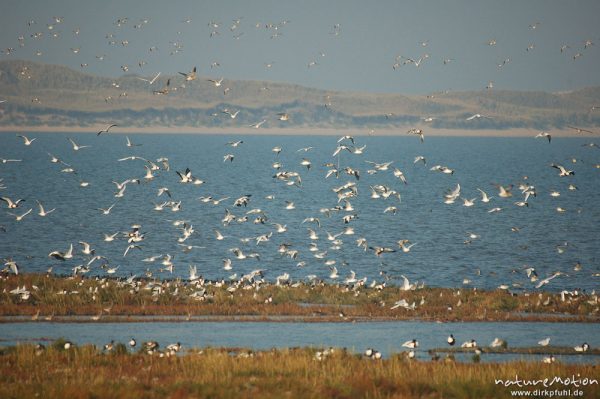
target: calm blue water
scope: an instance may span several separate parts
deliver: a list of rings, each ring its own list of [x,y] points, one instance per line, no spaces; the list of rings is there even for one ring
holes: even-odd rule
[[[0,157],[23,159],[20,163],[0,164],[0,195],[27,200],[14,212],[20,214],[32,207],[35,211],[19,222],[9,215],[5,204],[0,204],[0,223],[8,232],[0,232],[0,257],[14,257],[23,272],[44,271],[51,265],[57,274],[70,274],[74,266],[84,263],[89,258],[81,254],[78,241],[90,242],[98,255],[104,255],[112,267],[119,266],[116,276],[141,275],[148,269],[159,278],[187,277],[190,263],[206,278],[218,279],[260,268],[266,270],[266,278],[272,280],[286,271],[294,281],[313,274],[327,281],[330,272],[324,261],[335,260],[341,280],[354,269],[358,278],[380,279],[379,272],[384,269],[391,276],[403,275],[431,286],[462,286],[463,278],[471,279],[471,286],[489,288],[515,283],[533,289],[523,270],[524,265],[534,266],[541,279],[559,270],[569,275],[556,278],[545,289],[598,289],[600,278],[592,275],[600,271],[600,169],[594,168],[600,161],[600,150],[581,146],[590,139],[556,138],[550,143],[534,138],[495,138],[427,137],[424,143],[413,137],[356,137],[357,146],[368,145],[362,156],[342,151],[340,167],[350,166],[361,171],[357,197],[350,199],[354,212],[334,212],[329,219],[318,210],[339,205],[332,189],[356,178],[345,174],[327,179],[325,162],[338,162],[332,156],[338,137],[283,136],[129,135],[133,142],[143,146],[126,148],[124,135],[60,134],[29,134],[38,139],[28,148],[14,134],[4,133],[0,135]],[[120,162],[116,159],[135,154],[151,160],[168,156],[172,171],[157,171],[155,180],[128,185],[123,198],[115,198],[116,187],[112,182],[145,177],[143,160]],[[523,198],[515,186],[513,198],[499,198],[493,183],[518,185],[524,178],[537,189],[537,197],[529,199],[528,209],[513,205]],[[132,224],[141,224],[147,238],[124,258],[127,242],[121,237],[113,242],[103,242],[103,234],[129,230]],[[370,245],[397,248],[397,241],[405,238],[416,244],[409,253],[388,253],[378,259],[371,250],[364,252],[354,240],[364,236]],[[251,223],[256,215],[249,215],[249,222],[223,226],[221,220],[227,208],[239,217],[252,208],[260,208],[269,217],[265,225]],[[404,172],[409,184],[404,186],[390,171],[367,175],[367,160],[377,162],[391,161]],[[272,177],[275,172],[271,165],[276,159],[283,163],[283,170],[300,172],[303,187],[288,186]],[[171,221],[187,220],[196,230],[185,244],[207,247],[184,253],[176,240],[182,233]],[[182,211],[154,211],[152,205],[169,199],[156,196],[159,187],[169,187],[174,201],[182,201]],[[356,235],[341,235],[342,249],[333,250],[325,232],[336,234],[344,231],[343,215],[357,213],[358,218],[349,223]],[[443,194],[460,182],[463,198],[479,198],[473,207],[463,207],[461,199],[452,205],[443,204]],[[400,192],[403,199],[371,200],[369,186],[384,184]],[[160,272],[161,264],[141,262],[145,257],[162,254],[174,255],[174,273]],[[207,183],[200,186],[181,184],[175,171],[187,168]],[[307,227],[317,230],[319,251],[329,251],[324,259],[316,259],[310,251]],[[71,242],[77,246],[75,258],[62,263],[47,256],[53,250],[65,251]],[[300,253],[295,261],[276,252],[280,243],[288,243]],[[50,162],[49,151],[74,167],[78,174],[61,173],[62,166]],[[260,253],[260,259],[235,260],[229,248]],[[57,211],[44,218],[37,216],[36,198]],[[550,163],[558,163],[576,171],[575,176],[560,177]],[[273,231],[270,241],[259,244],[239,242],[241,238],[253,238]],[[210,195],[216,198],[231,197],[217,206],[200,202],[197,197]],[[233,206],[234,199],[246,194],[253,195],[247,209]],[[437,163],[456,170],[452,176],[428,170]],[[495,198],[488,204],[480,203],[479,187]],[[90,147],[74,153],[68,138]],[[301,223],[305,217],[321,217],[321,229],[313,223]],[[233,259],[233,271],[222,270],[223,258]],[[288,232],[278,234],[271,223],[287,224]],[[412,163],[417,154],[427,157],[427,166]],[[96,262],[88,275],[106,275]],[[245,141],[237,149],[225,145],[230,139]],[[481,236],[465,246],[468,230]],[[309,171],[299,163],[306,156],[314,165]],[[213,230],[218,229],[228,238],[217,242]],[[108,217],[98,211],[116,202]],[[383,213],[385,207],[397,206],[398,214]],[[284,149],[278,158],[270,149],[278,145]],[[227,152],[236,155],[233,162],[222,162]],[[297,209],[285,210],[286,201],[293,201]],[[566,250],[560,255],[555,246],[567,243]],[[296,152],[300,147],[314,146],[310,152]],[[553,189],[562,193],[557,199],[548,195]],[[486,213],[493,207],[504,208],[500,213]],[[78,186],[82,179],[91,183],[86,189]],[[577,261],[583,266],[581,271],[572,270]],[[568,191],[569,183],[578,186],[578,191]],[[300,261],[307,262],[303,268],[295,265]],[[557,213],[558,205],[567,212]],[[520,227],[518,234],[510,227]]]
[[[550,337],[552,346],[575,346],[586,342],[593,348],[600,346],[600,337],[597,333],[599,324],[547,323],[536,323],[518,322],[501,324],[497,323],[444,323],[400,321],[395,322],[341,323],[218,322],[200,322],[104,323],[0,323],[1,346],[14,345],[19,342],[36,343],[41,340],[66,338],[78,344],[94,344],[100,347],[111,340],[126,343],[133,337],[139,342],[155,339],[162,347],[180,341],[184,348],[203,347],[240,347],[262,350],[273,348],[306,347],[344,347],[359,353],[370,347],[377,349],[385,356],[403,351],[401,344],[414,338],[419,341],[418,358],[428,359],[427,349],[447,347],[446,338],[451,334],[455,335],[458,345],[475,338],[480,346],[487,346],[497,337],[505,339],[510,347],[536,347],[539,340]],[[483,354],[482,361],[499,361],[521,359],[541,359],[542,356],[520,355],[503,355]],[[599,356],[580,355],[572,356],[557,356],[558,361],[571,362],[598,362]],[[471,354],[460,356],[461,360],[470,360]]]

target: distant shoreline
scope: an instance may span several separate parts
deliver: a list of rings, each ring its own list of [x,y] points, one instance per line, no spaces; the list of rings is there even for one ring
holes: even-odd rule
[[[363,129],[345,128],[336,129],[332,128],[265,128],[257,129],[244,127],[238,128],[184,127],[116,127],[110,131],[109,135],[122,134],[186,134],[209,135],[278,135],[335,136],[342,135],[365,136],[395,136],[408,137],[406,131],[411,127],[407,126],[393,129],[383,129],[370,132]],[[424,127],[425,140],[428,136],[443,137],[516,137],[533,138],[541,131],[533,129],[509,129],[505,130],[491,129],[482,130],[442,129]],[[35,133],[96,133],[105,126],[90,127],[78,126],[47,126],[0,126],[0,133],[28,132]],[[592,134],[579,134],[569,130],[547,130],[548,133],[555,137],[594,138],[599,136]]]

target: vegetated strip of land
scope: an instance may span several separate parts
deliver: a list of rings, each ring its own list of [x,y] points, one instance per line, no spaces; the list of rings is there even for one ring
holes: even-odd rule
[[[598,365],[544,364],[538,362],[478,363],[455,363],[451,357],[433,362],[408,360],[405,353],[393,355],[389,359],[375,360],[339,349],[320,351],[313,349],[291,349],[254,352],[241,349],[215,349],[193,350],[181,356],[162,357],[141,353],[129,354],[125,345],[117,345],[111,353],[104,353],[92,346],[74,347],[68,350],[63,350],[59,341],[42,351],[29,344],[0,350],[0,398],[44,398],[189,398],[367,398],[503,398],[510,397],[513,390],[533,391],[537,389],[583,391],[583,397],[590,398],[600,396],[600,369]],[[537,382],[535,386],[506,386],[505,381],[517,381]],[[556,376],[563,380],[546,388],[542,385],[544,380],[553,381]],[[571,383],[564,385],[567,378],[576,382],[578,387]]]
[[[562,294],[543,291],[514,293],[503,290],[480,290],[472,288],[424,288],[404,290],[400,287],[388,285],[382,289],[363,287],[351,289],[342,284],[316,284],[278,285],[265,283],[258,286],[191,282],[183,280],[161,281],[138,279],[129,283],[122,279],[69,277],[60,277],[42,274],[3,275],[0,279],[0,315],[4,321],[46,320],[59,321],[139,321],[135,315],[152,322],[152,316],[163,319],[172,315],[178,321],[226,320],[247,321],[354,321],[387,320],[476,321],[515,321],[600,322],[599,305],[597,294]],[[26,295],[10,292],[25,287]],[[14,316],[27,316],[19,319]]]
[[[391,136],[408,137],[406,132],[412,125],[392,128],[388,127],[372,131],[358,127],[322,128],[309,127],[264,128],[258,129],[243,127],[209,127],[187,126],[159,126],[139,127],[122,125],[110,131],[110,135],[131,134],[186,134],[209,135],[237,135],[292,136],[296,135],[309,136],[336,136],[349,134],[355,136]],[[534,138],[541,130],[522,128],[500,129],[448,129],[424,127],[425,139],[432,136],[437,137],[517,137]],[[11,133],[18,132],[41,133],[90,133],[97,134],[98,129],[106,126],[58,126],[50,125],[28,126],[0,125],[0,133],[4,132]],[[585,138],[592,140],[598,137],[600,130],[595,134],[578,134],[570,129],[547,129],[546,131],[554,137]]]

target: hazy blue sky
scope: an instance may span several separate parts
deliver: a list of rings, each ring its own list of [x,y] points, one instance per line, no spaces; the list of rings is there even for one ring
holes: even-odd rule
[[[129,66],[129,73],[145,74],[186,72],[197,66],[201,76],[282,81],[326,89],[381,92],[426,93],[444,90],[481,90],[492,80],[494,89],[545,90],[550,91],[567,90],[600,84],[600,0],[575,1],[538,0],[534,1],[303,1],[101,1],[41,0],[21,1],[4,0],[0,20],[0,59],[26,59],[65,65],[91,73],[112,76],[124,74],[120,66]],[[413,64],[402,65],[394,71],[396,57],[402,55],[416,60],[426,54],[430,56],[417,67]],[[64,17],[63,23],[54,23],[53,16]],[[127,17],[127,22],[118,27],[116,21]],[[176,48],[173,42],[181,45],[180,51],[171,55]],[[232,32],[233,21],[239,18],[240,22]],[[211,21],[219,23],[218,29],[208,25]],[[44,33],[40,39],[31,37],[38,32]],[[511,60],[505,66],[498,67],[506,58]],[[491,39],[497,41],[495,46],[486,45]],[[210,68],[212,62],[218,62],[221,66]],[[587,39],[595,43],[584,48]],[[19,43],[18,36],[23,36],[23,48]],[[561,53],[561,45],[571,46]],[[147,63],[141,68],[137,65],[141,60]],[[70,48],[81,48],[76,55]],[[81,31],[77,36],[73,32],[77,27]],[[60,33],[58,38],[51,37],[54,32]],[[443,59],[453,59],[445,66]],[[8,48],[15,48],[10,54],[6,54]],[[279,27],[266,29],[266,24]],[[308,67],[313,60],[318,65]],[[149,52],[154,45],[158,50]]]

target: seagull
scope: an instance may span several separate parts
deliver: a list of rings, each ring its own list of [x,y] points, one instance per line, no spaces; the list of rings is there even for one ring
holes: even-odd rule
[[[419,162],[423,162],[424,165],[426,165],[426,160],[424,156],[419,156],[415,157],[413,164],[415,164]]]
[[[393,163],[393,161],[382,163],[379,164],[371,161],[365,161],[365,162],[373,165],[376,170],[381,171],[385,171],[389,170],[389,166]]]
[[[234,155],[232,154],[226,154],[223,158],[223,162],[224,162],[228,161],[233,162],[234,158]]]
[[[7,164],[5,163],[14,162],[22,162],[22,160],[18,159],[8,159],[0,158],[0,163]]]
[[[114,241],[115,237],[120,233],[118,232],[115,233],[111,235],[109,234],[104,234],[104,241],[106,242],[110,242]]]
[[[232,113],[232,112],[228,110],[221,111],[230,116],[231,119],[235,119],[239,113],[241,111],[239,110],[238,110]]]
[[[240,141],[231,141],[227,143],[226,144],[226,145],[230,145],[232,147],[238,147],[239,145],[244,143],[243,140],[238,140]]]
[[[393,173],[395,177],[399,178],[405,185],[408,184],[406,179],[402,171],[395,167]]]
[[[466,121],[470,121],[475,119],[484,118],[491,119],[491,117],[485,116],[481,114],[478,113],[466,118]]]
[[[159,95],[166,95],[169,93],[170,89],[170,79],[168,79],[166,84],[162,89],[153,91],[154,94]]]
[[[551,167],[553,167],[559,170],[560,171],[559,176],[562,177],[563,177],[576,174],[575,173],[575,172],[570,170],[566,170],[562,165],[554,164],[555,163],[551,164]]]
[[[117,203],[113,203],[110,207],[105,209],[103,208],[98,208],[98,210],[102,211],[102,214],[105,215],[109,215],[112,209],[116,204]]]
[[[30,139],[27,137],[23,135],[17,135],[17,137],[21,137],[23,139],[25,147],[26,146],[30,146],[36,139],[37,138]]]
[[[130,250],[133,249],[137,249],[141,250],[143,249],[139,246],[134,244],[129,244],[123,254],[123,257],[125,257]]]
[[[24,199],[19,199],[13,202],[10,198],[6,197],[0,197],[0,201],[1,200],[7,203],[9,209],[16,209],[19,205],[19,203],[25,201]]]
[[[553,279],[559,276],[565,274],[561,272],[555,272],[555,273],[548,277],[544,279],[539,281],[535,288],[538,289],[547,284]]]
[[[69,250],[63,253],[58,251],[54,251],[50,253],[49,254],[48,256],[58,260],[64,261],[65,260],[73,258],[73,246],[74,245],[70,244]]]
[[[135,77],[138,79],[143,81],[148,82],[149,85],[152,85],[161,74],[161,72],[159,72],[150,80],[140,77]]]
[[[93,255],[95,252],[95,250],[91,249],[91,247],[89,243],[83,241],[79,241],[79,245],[80,243],[83,247],[82,254],[87,255]]]
[[[211,79],[207,79],[207,81],[209,81],[213,83],[215,87],[220,87],[222,85],[223,79],[222,77],[221,79],[217,80]]]
[[[550,342],[551,338],[549,337],[548,337],[544,339],[539,341],[538,344],[542,346],[548,346]]]
[[[18,215],[8,212],[11,215],[15,217],[17,222],[21,221],[22,219],[30,213],[32,212],[32,208],[31,208],[23,214],[19,215]]]
[[[589,344],[585,343],[582,343],[584,344],[574,347],[574,350],[577,352],[586,352],[588,351],[590,347]]]
[[[263,120],[254,124],[249,125],[249,127],[252,127],[256,129],[260,128],[266,121],[266,119],[263,119]]]
[[[402,252],[406,253],[410,252],[411,248],[417,244],[418,243],[413,243],[409,245],[405,245],[409,243],[409,240],[405,240],[407,239],[398,241],[398,244],[402,251]]]
[[[98,137],[101,133],[108,133],[111,128],[119,126],[115,124],[110,124],[104,129],[100,130],[97,134]]]
[[[88,145],[81,146],[77,144],[70,138],[67,139],[71,142],[74,151],[79,151],[80,149],[87,148],[91,147],[92,146]]]
[[[513,186],[512,184],[506,187],[505,187],[501,185],[496,185],[499,191],[499,193],[498,195],[503,198],[513,197],[512,196],[511,190]]]
[[[198,68],[194,67],[192,71],[188,73],[185,73],[179,72],[179,74],[184,76],[185,77],[185,81],[191,81],[196,80],[197,76],[196,72]]]
[[[131,141],[127,135],[126,137],[126,146],[129,147],[133,147],[140,146],[143,144],[135,144],[132,142]]]
[[[412,339],[412,340],[406,342],[401,345],[404,347],[405,347],[413,349],[417,348],[419,345],[417,340],[416,339]]]
[[[549,133],[545,132],[540,132],[534,137],[537,138],[547,138],[547,139],[550,144],[551,140],[551,135]]]
[[[219,231],[215,229],[214,232],[216,240],[222,241],[223,240],[228,236],[225,236]]]
[[[38,214],[39,216],[44,217],[55,211],[56,208],[54,208],[48,211],[45,210],[41,202],[37,200],[36,201],[39,206],[39,210]]]
[[[568,125],[567,126],[567,127],[576,131],[579,133],[583,133],[583,132],[587,133],[594,134],[592,131],[576,127]]]
[[[486,193],[482,190],[478,188],[477,187],[478,192],[479,190],[482,196],[481,201],[482,202],[487,203],[494,197],[488,197],[487,193]]]

